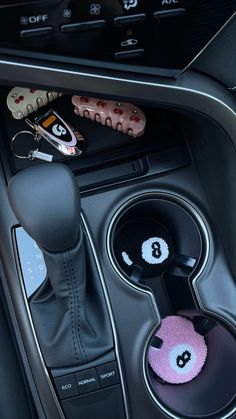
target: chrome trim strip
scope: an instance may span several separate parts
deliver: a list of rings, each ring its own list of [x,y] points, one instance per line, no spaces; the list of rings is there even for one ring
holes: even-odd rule
[[[112,76],[113,77],[99,74],[95,74],[78,71],[73,71],[68,69],[64,69],[44,66],[28,64],[21,63],[17,63],[12,61],[0,60],[0,65],[9,65],[15,67],[20,67],[28,69],[43,70],[55,73],[59,73],[68,75],[74,75],[82,78],[87,77],[94,79],[112,81],[138,85],[143,86],[157,87],[171,89],[178,91],[182,91],[199,95],[203,96],[216,102],[222,105],[226,108],[236,117],[236,110],[234,110],[224,102],[216,97],[206,92],[186,87],[182,85],[179,86],[172,81],[171,80],[169,84],[149,82],[140,80],[134,80],[120,77]]]
[[[9,84],[9,73],[12,78],[12,73],[16,74],[18,78],[18,83],[27,83],[24,79],[27,69],[32,71],[31,82],[37,84],[38,76],[37,72],[41,72],[41,79],[45,81],[42,87],[47,88],[47,83],[56,89],[87,92],[89,88],[94,91],[94,95],[101,96],[105,94],[115,96],[118,91],[120,97],[130,96],[130,100],[150,101],[157,104],[161,103],[169,106],[190,109],[195,112],[199,112],[210,118],[221,125],[233,142],[235,136],[236,118],[236,106],[235,99],[231,92],[220,84],[209,77],[190,70],[181,78],[177,80],[170,80],[169,83],[163,78],[143,76],[143,81],[141,75],[134,75],[134,79],[127,78],[127,73],[123,76],[112,76],[82,71],[39,65],[35,65],[4,60],[0,60],[0,66],[2,74],[6,74],[3,79],[0,75],[0,80],[5,80],[6,76]],[[22,71],[19,73],[20,67]],[[4,71],[1,68],[2,64]]]
[[[121,279],[125,281],[130,286],[140,291],[145,292],[150,295],[150,292],[142,289],[128,280],[117,267],[116,263],[114,261],[111,250],[111,235],[114,224],[122,212],[140,198],[149,199],[147,198],[155,197],[169,200],[178,204],[192,215],[201,231],[205,249],[205,254],[199,271],[197,271],[196,276],[192,279],[192,283],[196,282],[203,272],[206,266],[209,257],[210,247],[210,241],[207,228],[202,216],[193,204],[180,196],[175,194],[159,191],[155,191],[136,195],[127,201],[115,212],[109,225],[107,236],[107,248],[110,261],[114,269]],[[148,339],[145,345],[142,360],[142,365],[144,380],[147,388],[154,402],[165,414],[174,419],[180,419],[180,416],[177,416],[165,407],[159,400],[151,387],[147,376],[146,365],[146,355],[149,343],[151,338],[158,327],[156,327],[151,331]],[[222,419],[228,419],[236,410],[236,408],[225,415],[220,418]],[[152,293],[152,301],[158,309]],[[199,299],[199,295],[196,295],[198,302],[202,303]]]
[[[224,29],[230,22],[235,16],[236,18],[236,12],[233,13],[233,14],[225,23],[216,33],[208,42],[199,52],[190,62],[189,64],[176,75],[176,79],[177,79],[183,75],[192,65],[199,57],[208,47],[215,39]]]
[[[84,216],[81,212],[81,217],[87,236],[89,240],[90,244],[94,257],[103,290],[108,310],[112,328],[115,346],[115,350],[117,361],[119,371],[121,379],[121,386],[123,397],[125,409],[126,418],[129,419],[128,401],[127,401],[125,389],[125,385],[122,372],[121,364],[121,360],[118,347],[118,335],[117,335],[115,323],[113,315],[110,301],[108,293],[103,275],[97,256],[93,241]]]

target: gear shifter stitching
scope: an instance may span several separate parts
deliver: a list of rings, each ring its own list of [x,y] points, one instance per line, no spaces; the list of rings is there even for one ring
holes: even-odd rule
[[[66,253],[64,253],[63,256],[63,261],[65,276],[66,279],[69,292],[69,302],[68,306],[70,313],[71,323],[71,327],[72,337],[75,355],[77,361],[79,362],[79,357],[76,345],[76,341],[75,330],[73,314],[73,301],[72,296],[73,298],[72,288],[70,282],[70,276],[68,271],[68,267],[66,257]]]
[[[71,274],[72,282],[74,289],[74,300],[75,306],[77,313],[75,313],[75,333],[77,338],[78,346],[80,347],[81,357],[82,363],[87,363],[87,358],[84,347],[82,342],[80,330],[81,330],[80,325],[81,327],[80,316],[80,301],[78,287],[78,282],[76,279],[76,277],[71,257],[69,250],[67,253],[70,266],[70,270]]]

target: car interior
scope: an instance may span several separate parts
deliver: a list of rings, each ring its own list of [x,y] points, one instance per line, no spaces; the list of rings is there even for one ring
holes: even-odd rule
[[[0,343],[0,419],[236,419],[236,181],[236,1],[230,0],[0,0]]]

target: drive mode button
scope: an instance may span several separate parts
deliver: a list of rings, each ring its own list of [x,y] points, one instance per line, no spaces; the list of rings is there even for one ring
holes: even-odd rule
[[[79,393],[79,394],[83,394],[100,389],[100,387],[96,371],[95,367],[90,369],[86,370],[75,374],[76,378],[77,385]]]
[[[58,393],[60,398],[63,399],[71,397],[78,395],[78,392],[74,375],[72,374],[64,376],[56,378],[55,377],[55,382]]]
[[[102,365],[96,368],[97,370],[98,376],[100,383],[101,387],[108,387],[116,384],[119,383],[119,376],[117,367],[116,362],[113,362],[108,364]]]

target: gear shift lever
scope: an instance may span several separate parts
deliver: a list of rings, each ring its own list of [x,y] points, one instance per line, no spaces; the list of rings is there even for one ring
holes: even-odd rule
[[[14,212],[21,224],[31,237],[44,249],[51,252],[61,252],[73,248],[78,241],[80,232],[80,199],[76,182],[72,172],[65,166],[57,164],[50,165],[46,164],[40,166],[36,166],[22,172],[13,179],[9,184],[8,190],[10,202]]]
[[[78,186],[72,173],[66,166],[59,164],[42,164],[22,171],[10,181],[8,189],[9,199],[14,213],[23,227],[42,249],[47,269],[48,277],[43,284],[35,293],[31,299],[30,306],[36,332],[47,366],[53,368],[63,368],[81,365],[106,356],[113,349],[113,342],[109,318],[105,301],[93,255],[87,237],[80,224],[80,199]]]

